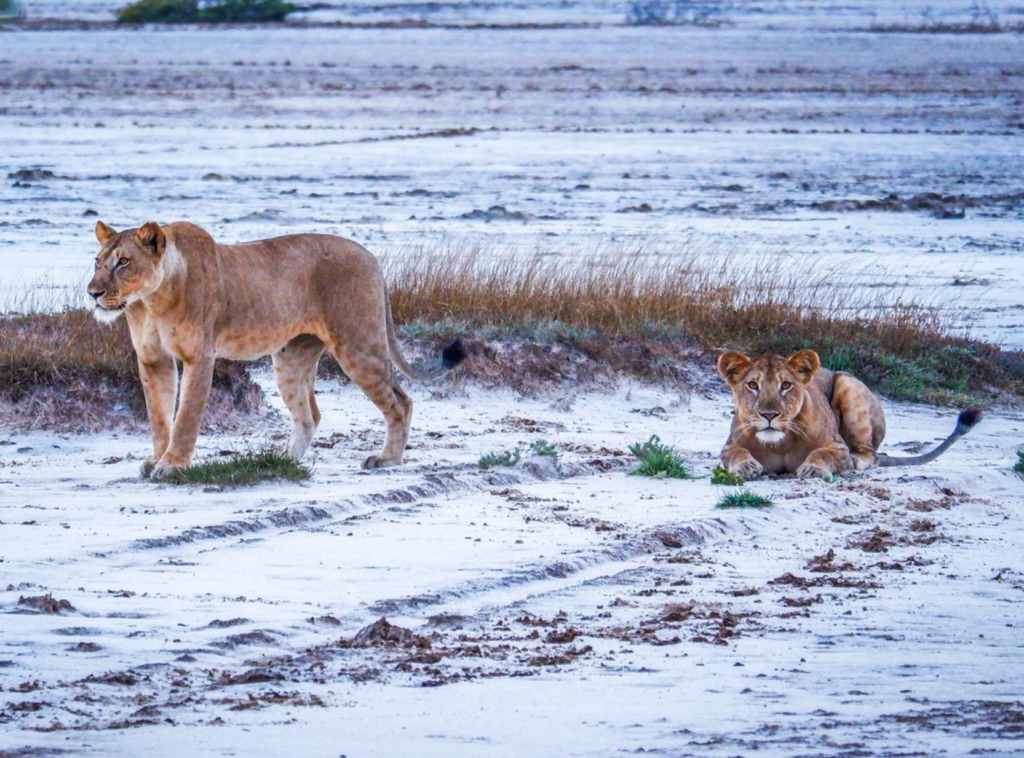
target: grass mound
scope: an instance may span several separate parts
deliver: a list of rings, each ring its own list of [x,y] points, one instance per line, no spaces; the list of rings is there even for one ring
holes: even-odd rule
[[[73,431],[93,430],[146,421],[146,409],[136,359],[126,323],[122,320],[110,326],[99,325],[86,309],[71,309],[57,313],[43,313],[0,317],[0,419],[5,425]],[[234,424],[228,417],[251,413],[263,407],[263,392],[251,379],[244,364],[219,360],[215,368],[212,393],[207,415],[207,425]]]
[[[1014,471],[1020,474],[1024,474],[1024,451],[1017,451],[1018,461],[1014,464],[1013,469]]]
[[[743,491],[730,493],[722,497],[718,502],[715,507],[719,509],[734,509],[738,508],[743,509],[757,509],[769,507],[773,505],[773,501],[748,490],[741,490]]]
[[[283,0],[218,0],[201,4],[196,0],[139,0],[118,10],[116,19],[121,23],[240,23],[281,21],[297,7]]]
[[[170,476],[162,480],[171,484],[206,485],[229,487],[250,486],[264,481],[285,480],[294,482],[306,480],[311,476],[311,469],[297,462],[278,450],[266,448],[238,453],[234,453],[226,459],[207,460],[194,464],[188,468],[176,471]]]
[[[686,479],[693,478],[685,462],[681,459],[673,448],[663,444],[657,435],[653,435],[646,443],[635,443],[629,447],[629,451],[640,460],[641,465],[631,474],[655,478],[667,478]]]
[[[530,375],[549,384],[580,380],[612,370],[646,379],[680,380],[680,362],[729,346],[755,355],[770,351],[788,354],[808,348],[817,350],[826,368],[851,371],[875,390],[893,399],[952,405],[967,404],[996,389],[1024,396],[1024,352],[1012,352],[959,335],[937,309],[906,301],[898,291],[852,287],[842,272],[816,269],[774,259],[738,260],[697,250],[658,255],[648,251],[595,253],[583,257],[459,249],[434,251],[407,251],[384,260],[396,322],[410,324],[405,333],[434,340],[438,351],[457,336],[468,359],[462,372],[478,372],[485,381],[530,387]]]

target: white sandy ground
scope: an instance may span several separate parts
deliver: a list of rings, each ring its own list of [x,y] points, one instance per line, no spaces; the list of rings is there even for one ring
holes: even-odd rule
[[[216,493],[141,482],[134,476],[150,445],[140,433],[74,437],[0,432],[1,513],[0,750],[106,756],[270,756],[669,755],[890,756],[1024,753],[1022,485],[1011,469],[1024,422],[1019,411],[994,413],[938,463],[920,469],[875,471],[830,484],[779,479],[750,485],[777,503],[767,512],[715,511],[722,489],[700,481],[650,481],[627,476],[625,447],[654,433],[684,450],[700,475],[708,474],[729,425],[727,399],[627,385],[612,393],[533,399],[476,389],[444,398],[413,384],[417,404],[409,466],[366,475],[357,464],[380,444],[383,422],[357,390],[321,381],[323,422],[312,482]],[[717,29],[613,27],[627,3],[334,5],[312,21],[434,18],[443,23],[604,22],[603,28],[493,31],[282,29],[9,32],[0,34],[0,174],[0,249],[0,304],[17,308],[26,290],[43,306],[64,305],[68,283],[79,288],[96,248],[88,209],[118,227],[187,217],[226,241],[314,229],[353,237],[380,254],[449,244],[582,254],[599,247],[700,248],[710,256],[771,255],[796,266],[811,259],[852,273],[851,295],[891,290],[942,303],[954,292],[979,337],[1024,346],[1021,311],[1022,35],[865,34],[872,24],[970,21],[970,2],[908,2],[722,3],[728,23]],[[881,199],[893,191],[905,199],[926,191],[983,198],[959,220],[922,212],[821,211],[812,202]],[[944,438],[954,424],[953,411],[889,404],[889,444]],[[430,648],[350,649],[336,644],[382,616],[431,639]],[[561,445],[558,464],[529,455],[517,468],[480,473],[477,458],[542,438]],[[116,2],[27,2],[33,16],[109,19]],[[25,613],[17,599],[51,592],[76,608],[56,616]],[[201,454],[241,448],[258,438],[205,435]],[[1019,3],[988,3],[1005,24],[1020,21]],[[523,219],[462,217],[498,204]],[[812,572],[807,561],[832,549],[834,572]],[[55,177],[18,181],[20,169],[50,169]],[[791,572],[814,586],[768,583]],[[881,553],[861,550],[874,526]]]
[[[626,445],[654,434],[680,447],[701,477],[708,474],[728,426],[728,402],[721,394],[687,396],[635,385],[579,397],[571,405],[475,389],[443,399],[416,385],[416,426],[406,467],[371,474],[357,469],[383,431],[372,406],[352,387],[321,380],[323,418],[311,481],[223,492],[142,482],[134,477],[149,441],[133,433],[88,438],[18,433],[0,447],[0,573],[6,589],[0,596],[0,752],[28,748],[78,755],[480,756],[657,754],[682,755],[1014,755],[1024,751],[1022,481],[1010,470],[1024,422],[1019,412],[993,414],[938,463],[919,469],[875,471],[829,483],[785,479],[749,485],[776,502],[767,512],[715,510],[722,488],[707,481],[645,480],[627,475]],[[923,407],[889,404],[889,450],[946,436],[954,414]],[[334,644],[381,617],[433,639],[430,648],[343,648]],[[484,452],[526,447],[539,438],[559,445],[558,463],[528,454],[518,467],[481,472],[473,465]],[[26,612],[17,599],[49,593],[75,607],[56,616]],[[200,453],[239,448],[253,440],[205,435]],[[697,604],[686,621],[660,621],[671,604]],[[834,549],[833,572],[812,572],[807,561]],[[827,584],[809,588],[769,582],[788,573]],[[881,553],[857,548],[876,526],[884,531]],[[545,641],[572,628],[579,634],[569,642]]]

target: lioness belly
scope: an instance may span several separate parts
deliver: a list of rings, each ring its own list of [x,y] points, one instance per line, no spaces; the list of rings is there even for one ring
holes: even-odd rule
[[[274,329],[263,328],[250,331],[239,331],[231,330],[217,335],[216,344],[217,357],[241,361],[250,361],[274,353],[299,334],[311,332],[303,325],[291,325],[287,327]]]

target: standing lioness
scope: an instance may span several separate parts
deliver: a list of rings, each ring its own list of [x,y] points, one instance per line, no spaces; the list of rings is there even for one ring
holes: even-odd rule
[[[768,353],[754,360],[738,352],[730,351],[720,356],[717,367],[733,391],[734,415],[728,440],[721,452],[722,463],[730,471],[746,478],[767,474],[795,473],[802,477],[818,476],[826,479],[847,469],[865,470],[877,466],[920,465],[934,460],[978,422],[983,414],[976,407],[961,411],[955,431],[934,450],[922,455],[910,457],[891,457],[877,452],[886,434],[885,416],[880,402],[867,386],[850,374],[821,369],[819,356],[812,350],[803,350],[787,358]]]
[[[397,346],[385,284],[375,257],[357,243],[330,235],[298,234],[234,245],[217,244],[206,231],[190,223],[178,222],[162,227],[152,221],[137,229],[118,232],[98,221],[95,231],[102,248],[96,259],[96,271],[88,287],[99,321],[111,322],[124,312],[137,356],[154,443],[154,456],[142,465],[142,475],[158,478],[190,463],[210,391],[215,359],[252,360],[271,353],[279,390],[295,422],[286,452],[297,461],[306,452],[321,417],[313,395],[317,366],[322,353],[328,349],[346,373],[380,409],[387,421],[387,434],[381,455],[366,458],[364,469],[401,464],[410,429],[413,402],[397,383],[392,363],[408,376],[414,375]],[[175,414],[178,377],[175,358],[183,364],[182,394]]]

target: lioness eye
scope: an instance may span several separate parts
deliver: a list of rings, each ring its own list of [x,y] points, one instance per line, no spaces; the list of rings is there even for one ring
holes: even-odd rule
[[[792,385],[792,383],[791,383],[787,381],[781,383],[781,389],[784,391],[791,389]]]
[[[118,261],[118,266],[121,267],[127,266],[130,262],[130,259],[124,258],[126,257],[121,257]]]
[[[748,383],[748,388],[754,391],[758,390],[758,384],[756,381],[752,381]]]

